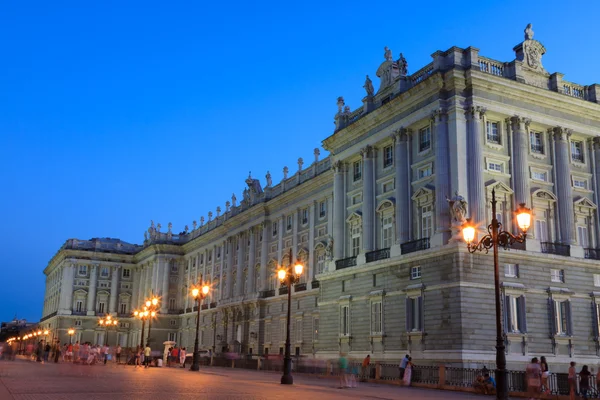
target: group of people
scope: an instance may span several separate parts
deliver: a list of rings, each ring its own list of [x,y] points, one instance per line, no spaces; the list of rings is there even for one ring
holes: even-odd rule
[[[185,368],[186,359],[187,353],[185,347],[179,347],[175,346],[168,349],[167,364],[168,367],[181,366],[181,368]]]
[[[358,368],[355,366],[349,367],[348,361],[345,354],[341,354],[338,362],[340,382],[339,383],[339,388],[347,388],[358,387],[355,376],[358,376]],[[413,364],[410,355],[406,354],[399,364],[399,377],[404,386],[410,386],[412,381],[412,368]],[[369,368],[371,361],[370,355],[367,355],[363,360],[361,364],[360,377],[360,381],[367,381],[369,377]]]

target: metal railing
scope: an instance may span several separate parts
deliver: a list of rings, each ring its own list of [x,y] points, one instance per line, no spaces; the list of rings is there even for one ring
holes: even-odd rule
[[[541,249],[542,253],[554,254],[559,255],[566,256],[570,256],[570,247],[571,246],[558,243],[550,242],[542,242],[541,245]]]
[[[600,249],[586,248],[584,250],[584,257],[587,259],[591,259],[600,260]]]
[[[369,252],[365,254],[367,263],[379,260],[390,258],[390,248],[386,248],[382,249]]]
[[[401,254],[406,254],[422,250],[425,250],[430,248],[430,239],[428,238],[422,238],[424,239],[420,239],[407,242],[401,244]]]
[[[314,288],[319,288],[320,286],[320,282],[316,280],[313,280],[311,284],[311,288],[316,289]]]
[[[307,290],[307,284],[305,283],[297,283],[294,287],[296,292],[303,291]]]
[[[354,266],[356,266],[356,256],[352,256],[354,257],[350,257],[338,260],[335,261],[336,269],[337,270],[338,270]]]
[[[486,58],[480,56],[479,61],[480,71],[490,74],[498,76],[504,76],[504,64],[501,62]]]
[[[262,298],[267,298],[276,296],[275,295],[275,289],[270,289],[272,290],[267,290],[262,292]]]
[[[217,302],[211,302],[210,305],[211,310],[212,308],[216,308],[217,306]]]
[[[288,288],[287,286],[284,286],[280,287],[278,291],[279,295],[283,295],[288,293]]]

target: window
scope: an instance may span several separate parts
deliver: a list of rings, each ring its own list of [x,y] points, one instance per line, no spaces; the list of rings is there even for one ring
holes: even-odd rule
[[[352,227],[351,231],[352,249],[352,256],[356,256],[359,254],[360,250],[360,238],[361,234],[360,225],[358,224],[353,224]]]
[[[120,303],[119,309],[119,313],[122,314],[127,314],[127,304],[125,303]]]
[[[129,278],[130,276],[130,269],[126,268],[124,270],[123,268],[122,277],[125,278]]]
[[[411,274],[410,279],[418,279],[422,277],[421,272],[421,266],[414,266],[416,267],[411,267]]]
[[[543,134],[540,132],[530,132],[530,144],[531,152],[533,153],[540,154],[544,154],[544,143]]]
[[[108,277],[109,275],[109,269],[107,267],[103,267],[101,270],[101,276],[104,277]]]
[[[395,182],[391,181],[383,184],[382,188],[382,192],[385,193],[389,192],[394,190],[394,183]]]
[[[536,218],[534,219],[535,231],[536,238],[541,242],[547,242],[548,234],[546,219],[546,211],[543,210],[536,212]]]
[[[325,236],[327,234],[327,230],[326,227],[323,227],[318,229],[317,236],[320,237]]]
[[[273,222],[272,225],[272,236],[276,236],[277,234],[277,222]]]
[[[170,325],[172,326],[176,326],[177,325],[177,321],[175,319],[171,319],[170,321]]]
[[[168,340],[171,341],[176,341],[176,337],[177,333],[175,332],[169,332],[168,335]]]
[[[319,251],[321,252],[317,253],[317,274],[321,274],[324,272],[325,260],[325,254],[323,251]]]
[[[384,147],[383,152],[383,167],[386,168],[393,165],[393,148],[391,145],[389,146]]]
[[[349,305],[344,305],[340,307],[340,334],[343,336],[349,336],[350,334],[350,324]]]
[[[75,320],[75,326],[82,326],[82,320]]]
[[[577,231],[578,241],[579,243],[584,249],[589,248],[589,239],[587,227],[583,226],[577,226]]]
[[[287,217],[287,222],[286,227],[287,231],[290,231],[292,228],[292,216],[290,215],[288,216]]]
[[[535,180],[547,182],[547,172],[536,171],[532,171],[532,179]]]
[[[308,209],[303,209],[302,212],[302,224],[304,225],[308,223]]]
[[[564,278],[564,270],[560,269],[551,269],[551,281],[554,282],[560,283],[564,283],[565,279]]]
[[[516,278],[520,277],[519,276],[519,268],[518,264],[505,264],[505,277]]]
[[[175,310],[176,306],[176,299],[174,298],[170,298],[169,301],[169,310]]]
[[[503,163],[496,162],[494,161],[488,161],[487,163],[487,167],[488,171],[502,173],[504,172],[504,167]]]
[[[422,152],[431,148],[431,129],[429,126],[419,130],[419,152]]]
[[[393,216],[394,215],[390,214],[383,217],[382,226],[382,248],[390,248],[393,242]]]
[[[422,322],[422,295],[417,297],[410,297],[406,299],[406,328],[407,332],[415,332],[422,331],[423,327]]]
[[[600,287],[600,274],[595,274],[593,275],[594,281],[594,286],[599,287]]]
[[[294,332],[295,330],[295,336],[296,342],[302,342],[302,319],[296,319],[295,323],[295,327]]]
[[[421,208],[421,239],[432,237],[432,220],[433,216],[432,209],[432,205],[428,205]]]
[[[200,265],[203,265],[204,263],[204,254],[201,254],[200,257]]]
[[[371,302],[371,335],[380,335],[382,332],[382,301]]]
[[[505,295],[504,312],[505,331],[511,333],[527,333],[526,324],[526,315],[525,300],[524,296]]]
[[[217,259],[220,259],[221,255],[221,247],[218,247],[217,250]]]
[[[571,157],[573,161],[582,163],[584,162],[583,151],[583,144],[581,141],[577,141],[573,140],[572,142],[571,140]]]
[[[498,127],[498,122],[487,121],[486,125],[486,129],[487,141],[490,143],[500,144],[500,133]]]
[[[588,190],[587,180],[585,178],[573,177],[572,178],[572,186],[575,188]]]
[[[100,283],[99,281],[99,287],[102,288],[107,288],[109,287],[109,283],[105,281],[101,281]]]
[[[553,321],[552,321],[554,333],[556,335],[572,335],[571,307],[571,303],[570,300],[552,300],[551,304]]]
[[[319,216],[321,217],[325,217],[326,215],[326,203],[325,201],[321,201],[319,204]]]
[[[98,314],[103,314],[105,311],[105,303],[103,302],[99,302],[98,305],[98,311],[97,309]]]
[[[314,317],[313,320],[313,341],[318,341],[319,337],[319,317]]]
[[[362,201],[362,196],[361,194],[357,194],[357,195],[352,196],[352,205],[356,205],[361,203]]]
[[[211,262],[212,260],[212,252],[209,251],[208,256],[208,262]],[[262,235],[261,233],[261,237],[262,239]]]
[[[78,274],[81,275],[87,275],[87,265],[80,265],[79,267]]]
[[[426,166],[418,169],[418,179],[423,179],[432,175],[432,165],[430,164]]]
[[[355,182],[361,179],[362,177],[362,162],[360,161],[355,161],[353,164],[353,181]]]
[[[77,300],[76,303],[76,312],[83,312],[83,301],[81,300]]]

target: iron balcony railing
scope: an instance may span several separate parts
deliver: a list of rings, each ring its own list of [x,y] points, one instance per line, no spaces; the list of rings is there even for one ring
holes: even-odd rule
[[[338,270],[354,266],[356,266],[356,256],[352,256],[354,257],[349,257],[344,259],[336,260],[335,265],[336,263],[336,270]]]
[[[542,241],[541,246],[542,253],[554,254],[559,255],[566,256],[570,256],[570,247],[571,246],[558,243],[548,242],[543,242]]]
[[[366,253],[366,261],[367,263],[390,258],[390,248],[385,248],[383,249],[377,250]]]
[[[600,249],[586,248],[584,250],[585,252],[584,257],[587,259],[591,259],[600,260]]]
[[[210,305],[211,310],[212,308],[216,308],[217,306],[217,302],[211,302]]]
[[[265,298],[274,297],[275,295],[275,289],[270,289],[272,290],[267,290],[262,292],[262,297]]]
[[[279,295],[283,295],[288,293],[288,287],[286,286],[282,286],[281,288],[280,286],[278,293],[279,291]]]
[[[209,304],[202,304],[201,309],[201,310],[205,310],[209,308]]]
[[[305,283],[297,283],[295,286],[295,290],[296,292],[303,291],[307,290],[307,284]]]
[[[429,237],[421,239],[420,239],[403,243],[402,245],[401,243],[401,253],[404,254],[410,253],[422,250],[425,250],[430,248],[430,241]]]
[[[316,280],[313,280],[311,284],[311,288],[316,289],[314,288],[319,288],[320,286],[320,282]]]

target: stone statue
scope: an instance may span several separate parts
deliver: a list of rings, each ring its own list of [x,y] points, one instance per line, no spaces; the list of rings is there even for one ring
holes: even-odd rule
[[[219,217],[220,215],[221,209],[219,205],[216,209],[216,216]]]
[[[208,214],[208,221],[210,222],[212,219],[212,215],[213,215],[211,211],[209,211]]]
[[[363,86],[363,88],[365,88],[368,97],[370,97],[374,95],[374,88],[371,80],[367,74],[366,77],[365,83]]]
[[[249,192],[248,188],[245,188],[243,192],[243,201],[247,203],[249,202],[250,198]]]
[[[236,207],[237,203],[237,199],[235,195],[235,193],[233,193],[231,199],[231,203],[233,207]]]
[[[530,22],[526,27],[524,31],[525,35],[524,36],[525,40],[533,40],[534,32],[532,28],[532,24]]]
[[[384,48],[384,59],[387,61],[392,61],[393,57],[392,55],[392,51],[386,46]]]
[[[343,108],[345,104],[344,98],[341,95],[337,100],[338,113],[342,113]]]
[[[298,170],[301,171],[303,166],[304,160],[303,162],[303,158],[298,158]]]
[[[266,178],[266,187],[271,187],[272,185],[272,179],[271,175],[269,171],[267,171]]]
[[[197,222],[195,219],[193,222],[193,230],[196,230],[197,228]]]
[[[168,224],[168,232],[171,232],[172,230],[172,224],[170,221]]]
[[[283,171],[283,178],[284,180],[288,178],[288,174],[289,170],[287,166],[284,166]]]
[[[185,225],[184,230],[185,234],[188,234],[189,230],[189,229],[188,225]]]
[[[319,161],[320,151],[318,148],[315,148],[314,151],[315,163],[317,163]]]
[[[158,223],[156,227],[156,230],[159,234],[160,232],[161,227],[162,227],[160,223]]]
[[[225,204],[226,208],[226,212],[229,212],[231,203],[228,201],[227,200]]]
[[[205,218],[202,216],[200,219],[200,226],[203,226],[204,224]]]
[[[467,213],[467,201],[461,196],[456,192],[454,198],[446,198],[449,204],[451,217],[453,223],[457,223],[461,224],[465,221],[465,217]]]
[[[328,235],[326,248],[325,249],[325,256],[327,260],[332,260],[333,258],[333,252],[334,240],[332,236],[330,235]]]
[[[155,225],[153,220],[151,220],[151,223],[150,230],[153,230],[151,231],[155,230]]]
[[[408,68],[407,70],[408,64],[402,53],[400,53],[400,57],[397,62],[398,69],[400,77],[401,76],[407,76],[408,74]]]

